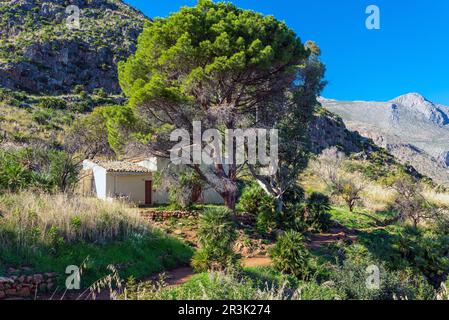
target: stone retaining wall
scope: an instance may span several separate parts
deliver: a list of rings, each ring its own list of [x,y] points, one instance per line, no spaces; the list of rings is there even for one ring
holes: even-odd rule
[[[24,275],[14,275],[3,277],[0,276],[0,299],[23,297],[30,297],[34,296],[36,292],[50,292],[55,289],[57,275],[54,273],[37,273],[39,274]]]
[[[180,210],[170,211],[156,211],[148,210],[150,211],[145,211],[141,213],[143,217],[147,218],[151,220],[166,220],[172,218],[182,218],[197,217],[199,213],[196,211],[184,211]]]

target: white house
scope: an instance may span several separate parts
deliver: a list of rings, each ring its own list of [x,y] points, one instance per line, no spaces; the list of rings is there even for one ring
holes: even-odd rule
[[[164,204],[168,203],[168,190],[164,189],[155,189],[153,182],[153,174],[165,168],[169,164],[169,160],[156,157],[151,157],[134,160],[122,161],[102,161],[84,160],[82,174],[83,178],[81,184],[81,193],[86,194],[94,195],[99,198],[105,200],[120,198],[125,199],[136,204],[149,206],[157,204]],[[201,194],[199,202],[207,204],[224,204],[223,198],[211,188],[205,188]]]

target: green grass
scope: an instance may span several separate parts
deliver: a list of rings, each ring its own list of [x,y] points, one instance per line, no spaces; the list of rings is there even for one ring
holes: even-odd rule
[[[89,287],[93,282],[110,273],[107,269],[107,265],[113,265],[117,268],[122,279],[126,279],[130,277],[143,278],[158,272],[179,266],[188,264],[193,253],[193,249],[182,242],[159,231],[153,231],[151,235],[142,237],[129,238],[122,241],[118,240],[107,244],[99,244],[83,242],[62,246],[56,249],[52,248],[41,248],[33,254],[24,256],[15,252],[1,252],[2,260],[0,264],[0,271],[5,269],[9,266],[29,266],[37,272],[57,272],[60,276],[60,283],[64,283],[65,268],[70,265],[81,266],[85,261],[85,267],[82,277],[82,286]]]
[[[356,212],[351,212],[345,207],[333,207],[330,213],[331,213],[332,219],[339,223],[341,225],[347,228],[352,229],[359,229],[372,227],[376,226],[374,219],[365,214],[359,213],[356,208]]]
[[[365,229],[379,227],[384,225],[386,221],[394,216],[394,212],[389,211],[375,212],[371,212],[365,209],[360,208],[356,208],[354,212],[350,212],[346,206],[334,206],[330,213],[333,220],[337,222],[341,225],[349,229]]]

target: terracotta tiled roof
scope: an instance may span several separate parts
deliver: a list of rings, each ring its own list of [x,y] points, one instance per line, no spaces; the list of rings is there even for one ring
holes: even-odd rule
[[[144,167],[136,164],[134,163],[123,161],[95,161],[96,164],[104,168],[109,172],[123,172],[142,173],[146,173],[151,172],[151,171]]]

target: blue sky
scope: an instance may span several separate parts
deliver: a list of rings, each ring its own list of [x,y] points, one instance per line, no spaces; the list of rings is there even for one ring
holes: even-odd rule
[[[449,0],[443,0],[343,0],[339,1],[327,0],[232,0],[237,6],[267,14],[274,15],[277,19],[285,21],[298,35],[303,41],[314,40],[320,46],[323,53],[322,58],[327,67],[326,79],[329,83],[322,96],[343,100],[372,100],[385,101],[407,92],[418,92],[436,102],[449,105]],[[194,5],[197,0],[124,0],[139,9],[149,17],[164,17],[186,5]],[[365,26],[365,21],[368,16],[364,10],[372,3],[380,8],[381,30],[368,30]]]

